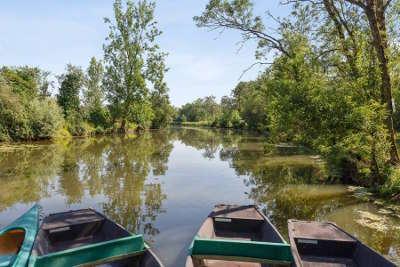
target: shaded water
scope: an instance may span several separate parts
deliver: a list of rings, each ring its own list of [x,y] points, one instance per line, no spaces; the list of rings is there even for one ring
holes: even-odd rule
[[[67,144],[51,144],[41,143],[13,149],[0,151],[0,227],[8,224],[37,201],[43,206],[46,213],[79,208],[94,207],[133,232],[142,233],[167,266],[183,266],[188,246],[201,223],[215,204],[222,203],[248,204],[253,203],[259,204],[283,234],[287,235],[286,221],[290,218],[333,221],[377,250],[393,259],[400,260],[400,219],[384,209],[354,197],[346,187],[338,185],[320,185],[323,174],[323,162],[304,151],[289,146],[271,147],[266,139],[257,135],[200,129],[176,129],[149,132],[139,136],[75,139]]]

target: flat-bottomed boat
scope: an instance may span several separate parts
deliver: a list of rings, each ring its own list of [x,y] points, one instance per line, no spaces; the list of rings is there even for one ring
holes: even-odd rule
[[[261,211],[254,205],[241,206],[233,205],[217,205],[214,210],[210,213],[200,228],[190,247],[186,263],[186,267],[240,267],[290,266],[292,262],[292,257],[290,247],[277,230]]]
[[[49,266],[67,267],[68,266],[119,266],[148,267],[162,267],[163,265],[147,245],[144,241],[142,235],[134,235],[130,233],[121,226],[100,213],[92,209],[83,209],[52,214],[45,217],[37,235],[30,259],[30,266],[34,267]]]

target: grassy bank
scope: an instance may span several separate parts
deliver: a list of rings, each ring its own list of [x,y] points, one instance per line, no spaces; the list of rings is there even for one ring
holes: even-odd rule
[[[212,122],[206,121],[198,121],[196,122],[183,122],[177,123],[174,125],[182,126],[199,127],[212,127]]]

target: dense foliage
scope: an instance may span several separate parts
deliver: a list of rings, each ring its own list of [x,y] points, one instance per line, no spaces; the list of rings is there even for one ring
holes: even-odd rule
[[[251,0],[210,0],[203,13],[194,19],[198,26],[213,29],[233,29],[241,32],[244,41],[252,40],[258,43],[256,54],[257,63],[270,65],[257,80],[240,83],[232,92],[229,105],[221,104],[219,113],[222,118],[235,109],[237,113],[235,120],[243,121],[236,126],[250,128],[268,132],[272,142],[292,142],[308,146],[326,157],[330,170],[330,176],[348,183],[354,183],[371,187],[383,193],[396,195],[400,193],[400,178],[398,168],[399,159],[397,151],[394,125],[399,125],[398,113],[395,112],[392,96],[399,97],[398,79],[399,75],[399,1],[367,1],[361,0],[285,1],[285,4],[291,4],[293,12],[289,18],[283,19],[275,18],[267,12],[268,16],[277,26],[275,31],[269,31],[262,17],[254,15],[254,9]],[[188,112],[193,103],[180,108],[180,118],[190,115],[190,119],[199,120],[199,116]],[[235,124],[224,123],[221,125],[230,127]],[[208,118],[206,113],[202,118]]]
[[[167,116],[171,115],[166,83],[164,81],[164,73],[166,69],[164,61],[166,54],[160,50],[159,45],[155,42],[162,32],[157,28],[157,22],[154,17],[155,3],[151,1],[127,2],[125,8],[120,0],[116,0],[114,4],[114,22],[107,18],[105,22],[109,25],[109,33],[104,49],[106,67],[105,65],[104,87],[107,94],[107,99],[110,104],[113,121],[120,121],[120,132],[126,132],[130,124],[137,124],[141,129],[152,125],[156,127],[165,126],[169,121],[169,117],[155,117],[159,116]]]
[[[58,76],[58,91],[56,97],[52,97],[52,89],[56,89],[55,83],[51,81],[50,73],[35,67],[4,67],[0,69],[0,141],[11,141],[62,138],[70,135],[81,136],[115,132],[118,128],[124,132],[135,127],[144,128],[160,128],[168,126],[172,121],[175,111],[169,102],[168,89],[164,76],[167,69],[165,63],[166,54],[161,51],[155,40],[161,33],[158,29],[154,15],[155,3],[151,1],[142,1],[136,2],[127,0],[124,4],[121,0],[116,0],[114,4],[114,19],[106,19],[110,31],[104,46],[104,61],[92,57],[85,72],[81,67],[68,64],[64,73]]]
[[[63,125],[63,118],[61,110],[53,98],[41,94],[45,85],[41,83],[43,72],[37,68],[26,67],[14,68],[3,67],[0,71],[0,141],[21,140],[31,140],[46,139],[55,136],[57,132]]]
[[[94,57],[93,56],[90,61],[85,79],[84,102],[84,108],[87,119],[96,129],[96,132],[100,133],[104,132],[105,129],[110,127],[110,117],[108,109],[105,106],[105,102],[104,89],[102,85],[102,81],[104,72],[103,64]]]

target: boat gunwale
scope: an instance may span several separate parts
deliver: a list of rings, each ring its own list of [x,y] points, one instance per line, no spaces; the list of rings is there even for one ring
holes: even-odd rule
[[[101,260],[93,262],[81,264],[82,265],[76,265],[76,267],[83,267],[90,266],[107,263],[111,263],[115,261],[121,260],[128,259],[132,257],[138,256],[142,256],[147,252],[149,253],[150,257],[152,257],[160,267],[165,267],[157,256],[153,251],[153,250],[149,248],[147,244],[145,242],[145,245],[146,249],[140,252],[125,255],[117,256],[110,258],[105,259],[107,260]]]
[[[39,258],[52,257],[70,253],[85,249],[90,249],[102,246],[107,245],[121,241],[127,240],[140,237],[143,238],[143,236],[141,235],[131,235],[133,236],[129,236],[110,240],[106,241],[89,244],[73,248],[58,251],[42,255],[35,255],[35,257],[39,259]],[[139,251],[137,251],[138,253],[143,252],[146,250],[146,245],[144,245],[144,249]],[[144,244],[146,244],[145,241]],[[137,254],[136,252],[134,253]]]
[[[194,255],[192,254],[190,255],[196,258],[208,259],[227,260],[233,260],[249,262],[270,263],[289,264],[293,261],[283,260],[273,260],[265,258],[246,256],[227,255],[205,254],[196,254]],[[261,241],[251,241],[245,240],[225,239],[217,238],[215,239],[201,238],[196,235],[194,239],[190,248],[190,252],[192,252],[195,242],[197,241],[216,242],[214,243],[222,242],[226,244],[240,244],[257,245],[275,247],[280,247],[285,248],[290,250],[290,245],[286,243],[265,242]]]
[[[8,232],[15,230],[20,230],[24,231],[24,238],[19,248],[17,253],[13,254],[13,258],[9,266],[22,266],[26,265],[29,261],[34,244],[39,227],[39,217],[40,205],[35,204],[27,211],[21,215],[11,223],[0,230],[0,236]],[[34,224],[27,221],[27,218],[35,220]]]

